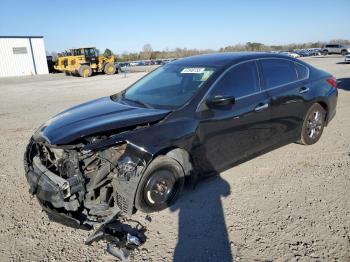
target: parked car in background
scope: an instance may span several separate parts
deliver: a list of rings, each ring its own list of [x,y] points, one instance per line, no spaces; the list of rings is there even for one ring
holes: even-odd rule
[[[288,51],[284,51],[280,53],[280,54],[288,56],[294,58],[299,58],[300,56],[300,55],[294,52]]]
[[[350,47],[338,44],[327,44],[329,45],[325,45],[322,49],[322,53],[323,55],[334,54],[340,54],[344,56],[349,53],[350,53]]]
[[[31,194],[36,195],[44,210],[51,214],[51,218],[74,227],[89,226],[105,221],[118,214],[130,215],[136,211],[151,212],[162,210],[173,204],[183,190],[185,177],[217,174],[237,164],[287,144],[297,142],[306,145],[312,145],[320,139],[324,128],[335,115],[338,95],[336,79],[330,74],[286,55],[242,52],[201,55],[182,59],[167,64],[153,71],[123,91],[70,108],[55,116],[37,129],[30,140],[25,153],[24,168]]]
[[[317,56],[322,54],[322,52],[321,48],[309,48],[311,49],[307,49],[307,50],[311,56]]]
[[[130,66],[128,62],[119,62],[117,63],[119,67],[126,67]]]
[[[310,56],[310,52],[306,50],[294,50],[294,52],[302,57],[306,57]]]
[[[350,54],[348,54],[345,56],[345,60],[343,60],[347,63],[349,63],[350,61]]]
[[[138,62],[132,61],[134,62],[130,62],[129,65],[132,66],[136,66],[140,65],[140,62]]]
[[[160,60],[154,60],[153,63],[154,61],[154,65],[161,65],[164,63]]]

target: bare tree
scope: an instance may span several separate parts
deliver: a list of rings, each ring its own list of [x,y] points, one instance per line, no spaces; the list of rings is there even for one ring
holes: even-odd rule
[[[151,44],[148,43],[144,45],[142,51],[143,49],[143,55],[145,59],[151,59],[152,54],[153,50]]]

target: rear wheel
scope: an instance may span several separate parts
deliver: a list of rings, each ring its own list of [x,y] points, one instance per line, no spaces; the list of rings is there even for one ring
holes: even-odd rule
[[[92,70],[90,66],[86,65],[82,65],[81,67],[80,65],[79,71],[79,75],[82,77],[87,78],[85,77],[90,77],[92,74]]]
[[[110,62],[106,64],[104,68],[104,73],[108,75],[112,75],[116,73],[116,67],[114,63],[110,63]]]
[[[166,156],[159,156],[150,163],[143,176],[136,194],[135,203],[136,208],[144,212],[148,213],[162,210],[174,203],[182,191],[184,184],[184,174],[182,166],[175,160]]]
[[[323,132],[324,127],[325,123],[326,111],[320,104],[316,103],[311,106],[306,115],[303,123],[300,142],[305,145],[311,145],[317,142],[320,138]]]
[[[347,55],[347,50],[342,50],[341,53],[342,57],[343,56]]]
[[[326,55],[324,56],[328,55],[328,50],[324,50],[323,52],[322,50],[323,55]]]

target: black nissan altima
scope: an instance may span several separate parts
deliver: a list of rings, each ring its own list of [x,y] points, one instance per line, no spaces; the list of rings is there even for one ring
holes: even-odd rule
[[[115,214],[131,215],[137,210],[148,212],[161,210],[172,204],[181,193],[186,177],[216,174],[237,164],[286,144],[296,142],[306,145],[312,145],[320,139],[324,128],[335,115],[338,94],[335,77],[300,60],[276,54],[243,52],[245,53],[225,53],[194,56],[171,62],[153,71],[123,91],[109,97],[104,97],[70,108],[55,116],[39,127],[30,140],[25,155],[25,171],[31,194],[36,195],[42,207],[52,219],[74,227],[82,226],[104,221]]]

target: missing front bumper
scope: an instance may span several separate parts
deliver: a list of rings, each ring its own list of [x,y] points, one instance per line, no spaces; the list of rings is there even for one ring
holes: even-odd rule
[[[48,202],[55,208],[63,208],[69,211],[77,211],[80,206],[79,200],[74,197],[76,196],[71,196],[70,183],[66,180],[54,174],[40,163],[40,158],[34,157],[32,164],[32,168],[26,172],[26,177],[30,187],[29,191],[32,195],[36,195],[43,203]]]
[[[54,221],[69,227],[85,229],[89,229],[91,225],[84,223],[87,221],[87,217],[82,213],[80,212],[81,206],[77,199],[67,199],[67,190],[63,189],[50,178],[45,172],[39,171],[38,173],[39,168],[33,163],[33,171],[29,169],[26,173],[26,177],[30,187],[29,191],[31,194],[36,196],[41,206],[43,211],[45,211],[48,216],[50,220]]]
[[[145,159],[149,159],[149,156],[144,157],[144,152],[140,152],[135,146],[127,144],[123,147],[122,153],[119,154],[120,150],[117,146],[108,147],[101,150],[97,148],[96,153],[90,152],[81,153],[70,148],[62,147],[66,150],[68,156],[72,155],[72,158],[67,160],[73,162],[75,171],[63,176],[58,169],[60,175],[56,174],[57,166],[52,169],[52,163],[47,164],[46,159],[42,160],[42,156],[40,147],[46,147],[51,151],[48,144],[43,145],[35,140],[31,139],[26,151],[24,158],[25,175],[30,188],[29,192],[37,197],[44,210],[49,216],[51,220],[71,227],[78,228],[86,225],[90,226],[99,223],[103,223],[107,219],[113,215],[126,215],[129,217],[135,212],[134,205],[134,201],[135,195],[141,176],[143,170],[146,165]],[[96,154],[96,159],[102,159],[102,163],[99,169],[94,169],[92,177],[91,173],[91,169],[85,173],[84,162],[86,155],[91,158],[92,154]]]

